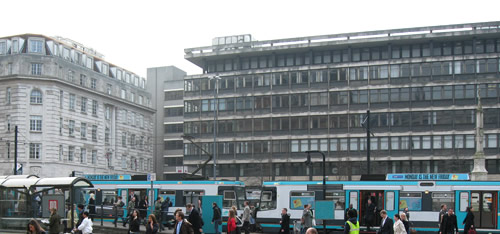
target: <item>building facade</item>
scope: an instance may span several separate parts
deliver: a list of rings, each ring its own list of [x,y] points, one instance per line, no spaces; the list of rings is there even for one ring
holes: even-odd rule
[[[18,126],[17,162],[22,169],[19,173],[51,177],[56,176],[67,176],[74,172],[78,174],[143,174],[153,171],[152,118],[154,111],[151,107],[151,94],[146,91],[144,79],[127,70],[105,61],[101,55],[95,51],[69,39],[48,37],[43,35],[26,34],[0,38],[0,101],[1,115],[0,136],[1,140],[0,155],[0,170],[3,175],[13,174],[15,152],[15,126]]]
[[[152,104],[156,111],[153,118],[154,132],[155,139],[153,144],[154,148],[155,166],[155,171],[157,174],[157,178],[166,180],[173,179],[180,179],[179,175],[188,172],[188,168],[183,166],[183,141],[181,136],[183,135],[183,82],[186,72],[174,66],[148,68],[146,89],[153,95]]]
[[[356,179],[367,171],[366,114],[370,110],[371,147],[371,174],[400,173],[469,173],[472,168],[475,147],[476,105],[480,96],[484,112],[484,150],[489,179],[498,178],[500,171],[499,132],[499,94],[500,22],[481,23],[400,29],[260,41],[252,41],[250,35],[215,38],[212,46],[185,49],[185,58],[203,69],[203,74],[186,76],[184,83],[184,133],[194,136],[197,143],[212,153],[213,141],[213,108],[218,110],[217,137],[217,157],[218,177],[244,179],[310,179],[321,174],[321,155],[313,154],[313,167],[304,165],[307,150],[320,150],[326,154],[327,168],[326,174],[332,179]],[[207,157],[191,143],[184,141],[184,164],[197,164]],[[210,76],[220,76],[217,104],[213,102],[215,83]]]

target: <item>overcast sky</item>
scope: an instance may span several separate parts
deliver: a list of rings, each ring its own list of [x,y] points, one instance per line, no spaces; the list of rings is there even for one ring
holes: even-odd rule
[[[254,0],[244,1],[229,0],[225,1],[194,0],[162,1],[147,0],[137,1],[87,0],[75,1],[32,0],[27,1],[2,1],[0,6],[1,36],[8,36],[16,34],[33,33],[70,38],[104,54],[107,61],[146,77],[146,68],[171,65],[176,66],[190,74],[202,73],[200,68],[184,60],[184,48],[210,46],[213,37],[244,34],[250,34],[258,40],[262,40],[375,30],[489,21],[499,21],[500,1],[466,1],[462,0],[444,1],[436,0],[402,1],[384,1],[380,0],[362,1],[351,0],[345,1],[291,1]]]

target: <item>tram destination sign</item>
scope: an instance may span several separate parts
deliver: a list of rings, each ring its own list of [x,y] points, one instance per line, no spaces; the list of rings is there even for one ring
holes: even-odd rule
[[[459,180],[461,181],[466,180],[470,180],[469,175],[470,174],[451,174],[429,173],[410,173],[408,174],[387,174],[386,180],[439,180],[452,181]]]
[[[83,177],[89,180],[95,180],[93,181],[100,180],[131,180],[131,175],[127,175],[121,174],[123,175],[113,174],[108,174],[110,175],[104,174],[87,174],[83,175]]]

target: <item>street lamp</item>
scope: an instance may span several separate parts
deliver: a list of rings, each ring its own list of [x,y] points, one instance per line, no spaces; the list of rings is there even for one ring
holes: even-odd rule
[[[326,200],[326,158],[325,154],[321,151],[315,150],[311,151],[306,151],[307,155],[307,158],[306,165],[310,165],[312,164],[311,159],[311,153],[319,153],[322,155],[323,159],[322,171],[323,175],[323,184],[322,188],[323,192],[323,200]],[[323,233],[326,234],[326,224],[324,219],[323,222]]]
[[[209,76],[209,80],[215,80],[214,85],[215,85],[214,90],[214,118],[213,129],[214,137],[213,135],[214,140],[213,147],[213,179],[216,180],[217,178],[216,173],[217,153],[216,139],[217,135],[217,119],[218,105],[218,101],[217,97],[218,93],[218,84],[221,77],[217,76]]]

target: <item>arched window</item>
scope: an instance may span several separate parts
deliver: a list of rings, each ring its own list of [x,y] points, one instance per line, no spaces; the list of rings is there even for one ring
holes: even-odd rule
[[[40,90],[36,89],[35,89],[31,91],[30,99],[30,103],[35,104],[42,104],[42,92]]]

